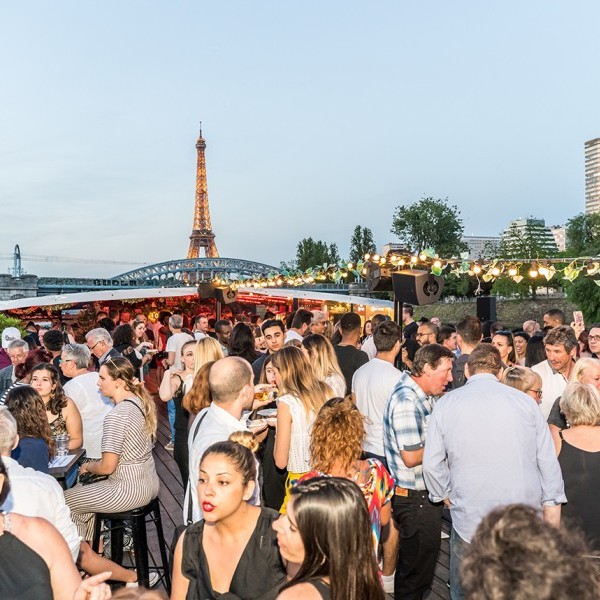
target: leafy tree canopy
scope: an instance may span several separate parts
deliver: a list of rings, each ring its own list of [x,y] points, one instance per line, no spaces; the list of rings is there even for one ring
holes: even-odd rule
[[[456,205],[448,206],[448,199],[436,199],[432,197],[425,197],[411,205],[398,206],[394,215],[391,232],[395,235],[414,252],[432,248],[442,257],[457,256],[468,248],[462,240],[464,229],[459,209]]]
[[[336,243],[329,244],[319,240],[315,240],[311,237],[308,238],[304,238],[297,244],[295,267],[303,271],[309,268],[325,264],[337,264],[340,260],[339,252]]]
[[[363,259],[364,255],[368,253],[372,254],[376,252],[376,246],[373,238],[372,231],[368,228],[357,225],[354,230],[350,244],[350,251],[349,260],[354,263],[356,263]]]

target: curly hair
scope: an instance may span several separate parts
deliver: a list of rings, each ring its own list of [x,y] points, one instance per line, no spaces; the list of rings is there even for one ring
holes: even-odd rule
[[[362,445],[365,435],[364,418],[358,410],[352,399],[348,398],[334,398],[326,402],[321,408],[313,425],[310,444],[311,466],[322,473],[330,473],[335,464],[336,468],[349,469],[354,462],[360,458],[362,451]]]
[[[580,534],[572,530],[559,529],[543,521],[534,508],[517,503],[494,510],[483,519],[477,529],[461,565],[460,576],[466,597],[472,600],[549,600],[557,598],[576,598],[580,600],[597,599],[600,581],[593,562],[584,557],[589,552]]]
[[[47,407],[53,415],[58,415],[62,409],[66,407],[68,402],[60,381],[60,377],[58,371],[54,365],[50,363],[40,363],[33,368],[31,374],[32,378],[35,372],[44,370],[49,372],[53,388],[50,395],[50,399],[47,405]]]
[[[6,405],[14,418],[17,424],[18,435],[22,438],[28,437],[41,439],[47,443],[51,459],[54,455],[55,447],[53,437],[47,417],[46,412],[46,408],[42,399],[38,392],[29,385],[18,385],[8,390],[6,398]]]

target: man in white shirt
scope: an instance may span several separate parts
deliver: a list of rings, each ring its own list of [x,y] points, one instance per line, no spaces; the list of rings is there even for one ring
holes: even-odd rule
[[[578,342],[574,331],[571,327],[562,325],[555,327],[549,331],[544,339],[544,343],[547,360],[533,366],[532,370],[538,373],[542,379],[542,395],[540,407],[546,420],[556,399],[561,396],[568,383],[575,361]]]
[[[182,331],[183,323],[183,317],[180,315],[172,315],[168,321],[169,330],[170,330],[172,334],[168,339],[166,345],[166,350],[168,354],[166,362],[171,371],[180,371],[183,369],[181,352],[183,345],[189,341],[193,341],[192,336]]]
[[[208,317],[205,315],[200,315],[195,317],[193,331],[194,338],[197,342],[208,336],[209,328],[210,330]]]
[[[364,340],[361,346],[361,350],[365,352],[368,356],[370,360],[376,357],[377,352],[372,333]],[[378,313],[373,316],[371,320],[372,332],[380,324],[386,321],[390,320],[388,316],[383,314]]]
[[[0,406],[0,454],[9,475],[11,489],[2,507],[5,512],[14,512],[31,517],[42,517],[55,526],[64,538],[70,549],[74,561],[76,561],[79,553],[80,539],[76,527],[71,519],[70,511],[65,501],[63,491],[57,481],[50,475],[28,468],[23,467],[16,461],[10,457],[11,450],[18,445],[17,424],[7,408]]]
[[[305,309],[298,309],[294,315],[292,320],[290,329],[286,332],[284,344],[293,339],[297,340],[301,342],[308,331],[313,317],[312,313]]]
[[[353,374],[352,387],[357,407],[365,419],[365,436],[363,447],[365,458],[377,458],[387,467],[383,443],[383,420],[386,407],[392,393],[401,376],[401,372],[393,365],[401,347],[401,329],[394,321],[383,321],[374,328],[372,335],[377,354]],[[383,543],[383,581],[386,592],[393,592],[394,576],[399,535],[391,519]]]
[[[202,513],[197,494],[199,466],[202,456],[208,447],[217,442],[226,441],[233,432],[246,430],[246,418],[242,416],[243,411],[251,409],[254,397],[254,389],[252,369],[247,361],[238,357],[227,357],[217,361],[210,369],[209,378],[209,387],[212,400],[211,405],[198,414],[190,429],[188,440],[190,477],[187,487],[183,511],[184,522],[187,522],[190,498],[192,503],[192,518],[194,522],[202,519]]]
[[[88,458],[98,459],[102,458],[101,445],[104,419],[114,406],[110,400],[102,395],[98,387],[99,373],[87,371],[91,356],[89,348],[82,344],[67,344],[62,349],[60,367],[64,375],[71,379],[64,386],[65,395],[74,401],[81,415],[83,435],[83,444]]]

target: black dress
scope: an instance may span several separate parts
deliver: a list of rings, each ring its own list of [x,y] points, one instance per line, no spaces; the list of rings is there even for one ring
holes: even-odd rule
[[[562,445],[558,459],[562,471],[566,496],[568,500],[567,504],[562,505],[561,518],[567,528],[572,524],[582,529],[591,548],[596,552],[600,552],[600,520],[598,516],[600,512],[600,452],[588,452],[575,447],[563,439],[563,431],[559,431]]]
[[[183,546],[182,573],[190,581],[186,599],[191,600],[275,600],[280,587],[285,583],[286,575],[279,551],[272,523],[280,516],[276,511],[263,507],[255,528],[235,570],[229,592],[221,594],[212,589],[209,569],[202,545],[204,521],[200,521],[189,526],[186,530]]]
[[[49,569],[43,559],[35,552],[9,532],[5,530],[0,537],[0,598],[8,600],[53,600],[53,595]]]

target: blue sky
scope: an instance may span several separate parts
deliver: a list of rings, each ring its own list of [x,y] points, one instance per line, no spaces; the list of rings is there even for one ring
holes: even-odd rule
[[[2,86],[0,120],[0,255],[7,256],[18,242],[24,254],[104,259],[105,265],[24,262],[27,271],[40,274],[111,275],[133,268],[108,261],[157,262],[185,256],[192,224],[198,123],[201,119],[207,144],[208,182],[212,221],[220,254],[275,264],[293,257],[298,239],[309,236],[337,243],[344,256],[356,224],[370,227],[379,246],[394,239],[390,230],[394,208],[425,196],[446,197],[460,208],[467,234],[497,235],[510,219],[533,215],[558,225],[584,209],[583,143],[600,135],[597,29],[600,5],[596,0],[579,1],[429,2],[294,2],[41,1],[4,3],[0,11],[0,67]]]

